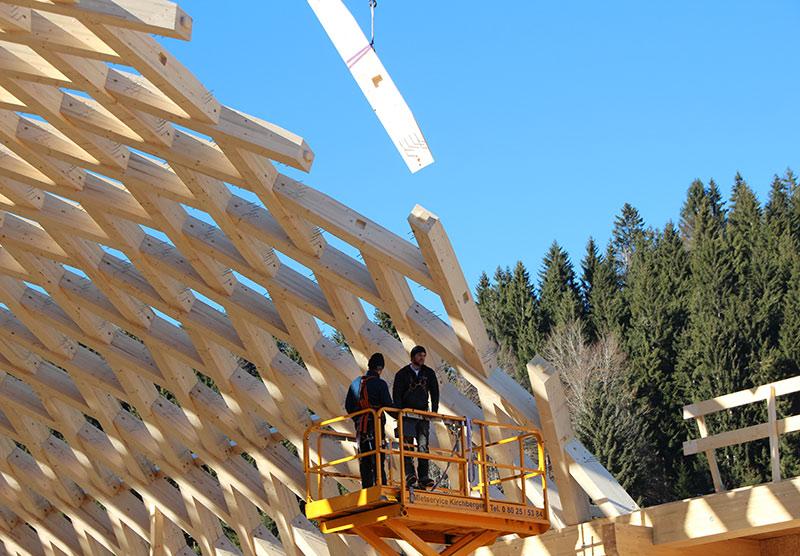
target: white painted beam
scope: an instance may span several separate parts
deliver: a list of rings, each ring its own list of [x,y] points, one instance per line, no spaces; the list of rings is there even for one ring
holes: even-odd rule
[[[434,161],[426,141],[410,109],[367,38],[350,12],[340,0],[307,0],[311,7],[390,137],[395,146],[412,173],[424,168]]]

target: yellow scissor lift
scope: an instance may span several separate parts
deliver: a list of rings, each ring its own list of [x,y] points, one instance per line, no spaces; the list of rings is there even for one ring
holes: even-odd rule
[[[403,539],[424,555],[460,556],[469,554],[479,547],[492,544],[500,536],[515,533],[523,537],[541,534],[549,529],[547,503],[544,450],[541,435],[536,429],[408,409],[383,408],[379,410],[367,409],[320,422],[307,429],[304,440],[304,461],[307,483],[306,516],[318,521],[322,533],[357,534],[384,556],[398,554],[383,539]],[[430,453],[419,452],[397,440],[402,437],[405,421],[412,418],[426,419],[434,426],[447,425],[454,444],[452,450],[430,447]],[[384,458],[388,469],[385,482],[378,471],[376,486],[326,498],[323,494],[326,479],[361,479],[350,467],[360,458]],[[407,488],[403,460],[406,456],[439,462],[448,467],[448,485],[433,490]],[[396,420],[396,435],[384,435],[383,427],[374,427],[377,450],[344,456],[343,443],[356,442],[356,435],[351,432],[353,419],[366,414],[372,415],[373,423],[383,422],[387,415]],[[541,479],[542,508],[529,503],[526,491],[529,478]],[[331,444],[324,438],[343,448],[334,460],[325,460],[323,449]],[[537,469],[525,467],[525,453],[537,456]],[[511,452],[518,463],[504,461]],[[438,552],[430,545],[446,545],[442,552]]]

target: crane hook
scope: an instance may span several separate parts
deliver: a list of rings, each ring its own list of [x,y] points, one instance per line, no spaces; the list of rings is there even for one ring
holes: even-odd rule
[[[371,15],[371,36],[370,45],[374,51],[375,29],[375,10],[377,7],[377,0],[369,0],[369,3]]]

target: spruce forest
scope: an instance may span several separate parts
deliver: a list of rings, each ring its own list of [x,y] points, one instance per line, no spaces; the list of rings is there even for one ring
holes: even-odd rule
[[[762,204],[742,177],[736,174],[730,199],[725,202],[715,181],[691,183],[678,219],[657,228],[647,225],[633,206],[625,204],[616,219],[608,246],[600,246],[590,238],[581,262],[573,263],[557,241],[552,244],[535,276],[521,263],[481,276],[475,297],[490,334],[499,346],[502,365],[530,390],[525,363],[539,353],[562,371],[576,430],[582,442],[641,504],[650,505],[712,492],[713,488],[705,456],[683,456],[682,442],[698,436],[694,420],[683,421],[681,406],[800,374],[800,186],[790,170],[783,177],[775,177],[766,203]],[[768,441],[763,440],[716,451],[724,483],[730,488],[770,481]],[[708,422],[711,434],[766,421],[766,403],[722,412]],[[781,451],[783,476],[800,475],[800,436],[783,435]],[[800,399],[782,399],[778,405],[779,416],[800,413]]]

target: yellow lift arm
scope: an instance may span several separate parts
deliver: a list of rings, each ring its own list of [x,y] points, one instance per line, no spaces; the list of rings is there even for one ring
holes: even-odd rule
[[[424,555],[466,556],[479,547],[492,544],[500,536],[515,533],[523,537],[541,534],[549,529],[544,448],[540,432],[534,428],[496,423],[410,409],[383,408],[379,410],[368,409],[316,423],[307,429],[304,440],[304,462],[307,484],[306,517],[317,520],[323,533],[357,534],[383,555],[397,555],[385,539],[403,539]],[[447,426],[454,440],[454,448],[430,448],[430,452],[420,452],[400,441],[408,419],[426,419],[433,426]],[[421,490],[407,487],[403,462],[405,457],[425,458],[448,469],[449,481],[439,489]],[[360,478],[351,466],[363,458],[375,458],[377,470],[381,470],[381,458],[389,468],[385,481],[378,471],[376,485],[365,489],[354,489],[336,496],[325,497],[323,493],[333,480],[344,482]],[[373,428],[375,450],[353,454],[349,443],[357,441],[357,435],[348,430],[351,420],[370,415],[372,424],[385,422],[387,416],[396,422],[395,434],[385,434],[383,425]],[[530,480],[541,481],[544,503],[540,508],[530,503],[525,492]],[[503,461],[508,445],[516,446],[519,460]],[[431,545],[444,545],[442,552],[437,552]],[[534,468],[525,463],[532,459],[537,462]]]

